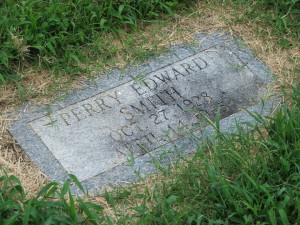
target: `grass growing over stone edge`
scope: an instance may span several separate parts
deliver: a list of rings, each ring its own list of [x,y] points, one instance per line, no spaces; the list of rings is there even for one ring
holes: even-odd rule
[[[0,216],[2,224],[81,224],[85,222],[90,224],[212,224],[300,224],[300,86],[294,84],[292,94],[288,94],[288,99],[272,117],[264,118],[257,114],[252,114],[258,124],[236,124],[238,132],[233,134],[220,132],[218,117],[215,123],[215,137],[204,145],[199,140],[199,146],[196,154],[192,160],[187,160],[177,163],[175,170],[162,169],[161,173],[167,179],[162,179],[151,188],[147,187],[142,190],[135,185],[105,193],[104,196],[115,217],[109,216],[103,213],[103,206],[86,201],[79,197],[75,197],[68,191],[72,181],[83,189],[75,176],[70,175],[70,179],[63,184],[52,182],[43,187],[36,197],[26,199],[26,195],[19,180],[13,176],[4,175],[0,177],[1,184],[0,201]],[[128,204],[130,208],[126,208]]]
[[[200,144],[196,155],[190,160],[185,160],[177,164],[174,170],[162,170],[163,177],[151,188],[146,187],[138,192],[136,186],[115,191],[115,193],[106,193],[107,200],[115,211],[115,215],[119,215],[114,224],[126,224],[126,222],[133,224],[273,224],[300,224],[300,218],[300,86],[294,85],[292,94],[288,95],[289,100],[282,104],[279,110],[271,117],[264,118],[257,114],[252,114],[258,124],[236,124],[238,132],[233,134],[220,132],[218,118],[215,124],[215,137],[204,145]],[[131,206],[131,212],[124,213],[127,204]]]

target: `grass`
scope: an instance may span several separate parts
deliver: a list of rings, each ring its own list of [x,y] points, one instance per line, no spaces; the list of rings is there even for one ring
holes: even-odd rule
[[[29,70],[48,70],[50,76],[55,77],[63,76],[71,79],[75,76],[85,73],[91,73],[91,66],[100,69],[107,64],[113,65],[112,59],[118,54],[118,50],[110,38],[119,38],[127,50],[136,55],[136,59],[149,56],[152,52],[131,47],[137,41],[131,41],[133,33],[141,33],[140,25],[167,18],[166,14],[174,18],[176,12],[184,13],[183,8],[187,8],[191,11],[196,0],[150,0],[146,1],[138,0],[125,0],[119,1],[107,0],[103,1],[73,0],[60,1],[56,0],[39,1],[35,0],[15,1],[9,0],[0,2],[0,85],[16,84],[20,91],[20,96],[22,98],[27,87],[23,87],[22,74]],[[232,23],[237,23],[249,21],[256,23],[262,23],[273,28],[272,32],[279,37],[278,42],[282,47],[292,47],[295,40],[299,42],[300,32],[300,13],[299,9],[300,2],[296,0],[283,1],[279,0],[261,0],[251,1],[237,0],[233,1],[215,0],[209,4],[230,4],[239,7],[248,7],[247,12],[236,17]],[[260,33],[267,32],[261,29]],[[108,33],[113,35],[108,38]],[[121,38],[123,34],[126,38]]]
[[[75,183],[84,191],[83,188],[75,176],[71,175],[69,180],[67,180],[62,186],[57,182],[52,182],[48,184],[40,190],[36,197],[27,199],[21,183],[17,177],[5,173],[5,175],[0,177],[1,186],[0,197],[0,223],[4,225],[17,224],[21,224],[25,225],[30,224],[68,224],[72,225],[77,224],[98,224],[104,220],[104,217],[99,214],[103,209],[103,207],[83,200],[78,196],[75,200],[70,191],[71,180]]]
[[[97,58],[106,61],[115,53],[107,48],[107,42],[100,37],[108,33],[113,33],[117,36],[137,29],[137,23],[142,20],[155,20],[161,18],[163,14],[173,15],[173,10],[180,4],[176,1],[154,0],[145,1],[139,0],[129,0],[117,1],[107,0],[103,1],[75,0],[67,0],[63,1],[53,0],[41,1],[33,0],[17,1],[9,0],[0,2],[0,13],[1,17],[0,24],[0,85],[6,84],[12,82],[20,86],[20,81],[21,77],[18,71],[22,71],[29,67],[37,67],[49,69],[52,73],[60,73],[70,75],[75,75],[88,71],[89,62]],[[187,0],[181,2],[192,2]]]
[[[245,129],[243,124],[236,124],[238,132],[234,134],[221,132],[216,130],[214,139],[207,142],[206,146],[200,145],[196,155],[190,160],[178,164],[175,170],[162,170],[164,177],[151,188],[146,187],[144,191],[137,191],[135,187],[118,190],[113,194],[107,192],[106,197],[117,215],[121,215],[115,224],[165,224],[294,224],[300,224],[300,107],[300,86],[294,86],[293,94],[289,96],[289,100],[270,118],[264,118],[257,114],[251,114],[259,124],[247,124],[253,130]],[[130,207],[135,213],[122,215],[115,205],[125,205],[139,198],[135,206]],[[218,119],[214,127],[218,127]],[[288,107],[288,103],[293,105]]]
[[[299,42],[300,38],[300,1],[296,0],[290,0],[286,1],[278,0],[258,0],[248,1],[244,0],[224,1],[220,0],[219,2],[222,2],[226,4],[233,4],[239,7],[248,8],[244,13],[237,16],[232,22],[237,23],[241,22],[248,23],[251,21],[253,23],[264,24],[265,27],[272,27],[271,33],[278,37],[277,43],[281,46],[285,48],[289,48],[294,47],[294,43]],[[268,35],[268,30],[258,30],[257,32],[263,35]]]
[[[294,84],[292,93],[285,97],[289,98],[272,117],[265,118],[257,114],[251,114],[256,120],[257,124],[236,124],[238,132],[234,133],[225,133],[218,130],[220,120],[215,121],[215,136],[205,144],[201,140],[196,155],[190,160],[185,160],[178,163],[175,170],[164,169],[160,167],[163,177],[152,188],[144,187],[142,191],[138,185],[117,189],[112,192],[106,192],[104,196],[115,215],[119,215],[114,219],[103,212],[103,206],[84,201],[79,197],[74,198],[68,189],[72,181],[84,190],[74,175],[70,175],[70,179],[61,185],[55,181],[43,187],[36,197],[32,197],[25,201],[26,195],[19,180],[15,177],[6,174],[0,178],[2,187],[0,194],[0,216],[2,224],[80,224],[84,222],[98,224],[273,224],[300,224],[300,218],[300,86]],[[126,206],[130,205],[130,214],[126,210]],[[250,132],[244,125],[251,128]]]

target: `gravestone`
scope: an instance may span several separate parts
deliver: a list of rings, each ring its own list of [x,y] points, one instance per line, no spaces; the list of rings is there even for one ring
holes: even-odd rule
[[[20,118],[12,124],[10,131],[19,144],[33,161],[50,179],[64,181],[69,173],[76,175],[86,188],[93,190],[99,190],[105,183],[124,182],[132,181],[137,179],[136,171],[143,175],[155,170],[154,160],[163,164],[168,163],[180,155],[192,154],[196,147],[196,142],[192,135],[201,138],[204,131],[208,134],[213,131],[206,121],[215,119],[218,109],[220,113],[222,129],[227,130],[233,129],[236,121],[243,122],[253,120],[243,109],[267,114],[272,102],[267,102],[264,107],[259,103],[261,98],[265,96],[267,85],[271,80],[267,67],[258,60],[252,52],[239,42],[228,36],[217,33],[213,35],[198,34],[195,43],[173,46],[169,52],[153,58],[141,65],[133,65],[123,70],[113,70],[106,74],[99,75],[95,82],[86,82],[86,88],[74,91],[65,99],[46,107],[27,104],[18,111]]]

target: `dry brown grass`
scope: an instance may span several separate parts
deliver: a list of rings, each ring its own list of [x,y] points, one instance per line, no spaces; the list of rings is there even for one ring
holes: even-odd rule
[[[245,42],[258,56],[272,70],[276,77],[273,87],[276,89],[284,84],[291,84],[300,80],[291,71],[287,71],[286,68],[293,70],[296,65],[289,58],[300,59],[300,52],[298,47],[287,49],[280,48],[275,43],[276,37],[271,35],[271,28],[262,27],[258,24],[232,23],[233,18],[237,15],[243,13],[245,9],[234,9],[230,7],[208,7],[203,3],[198,3],[196,11],[188,15],[174,19],[166,24],[162,27],[158,24],[154,24],[144,27],[143,35],[146,41],[142,46],[136,46],[136,48],[143,48],[149,50],[156,48],[161,49],[171,44],[175,44],[193,40],[193,34],[202,32],[211,33],[218,30],[241,36]],[[34,195],[41,186],[48,182],[47,178],[43,175],[27,157],[10,135],[7,130],[11,121],[7,117],[8,113],[12,111],[21,104],[18,94],[18,90],[13,86],[0,87],[0,165],[8,169],[8,172],[19,177],[23,184],[29,195]],[[27,99],[40,103],[48,102],[55,95],[47,96],[49,88],[55,79],[50,78],[48,71],[36,71],[27,69],[27,72],[22,74],[24,78],[23,84],[31,88],[27,93]],[[123,66],[130,62],[134,61],[135,57],[127,50],[125,57],[122,53],[124,49],[123,44],[119,41],[114,39],[113,45],[120,49],[119,54],[114,58],[115,62],[115,66]],[[160,178],[156,176],[152,176],[140,183],[141,192],[144,191],[143,187],[148,186],[150,190]],[[93,201],[101,204],[106,207],[105,212],[111,216],[115,215],[103,197],[95,197]],[[78,87],[78,82],[87,75],[81,75],[72,86],[67,86],[69,89]],[[258,36],[256,30],[263,29],[269,34],[262,36]],[[61,87],[58,88],[66,87],[65,82],[67,78],[60,78]],[[137,36],[137,43],[141,40],[142,36]],[[106,38],[111,38],[108,34]],[[110,68],[107,64],[106,69]]]
[[[0,116],[0,165],[4,168],[6,168],[7,172],[16,176],[20,178],[21,181],[24,185],[27,191],[32,194],[36,193],[42,185],[46,184],[47,180],[45,176],[40,172],[25,154],[23,150],[19,147],[8,132],[7,130],[11,120],[7,118],[8,117],[4,114]],[[0,108],[2,112],[7,112],[13,109],[16,105],[12,101],[11,104],[2,104],[2,98]],[[15,98],[16,102],[18,102],[18,97],[13,95]],[[2,175],[3,171],[0,171],[0,175]],[[14,98],[10,99],[13,100]]]

